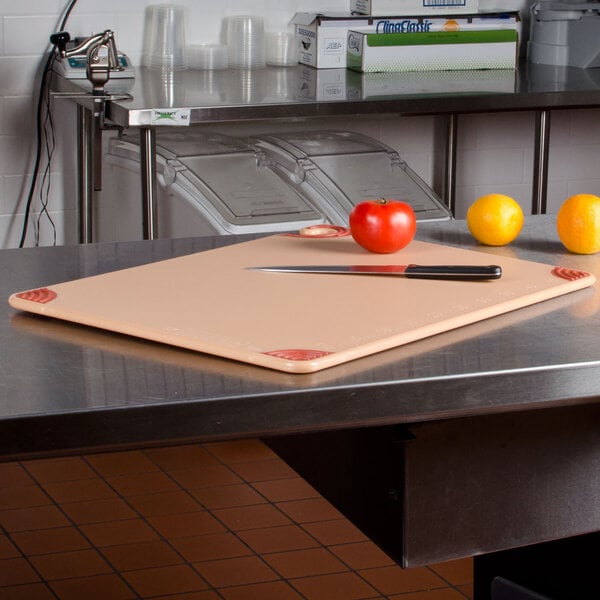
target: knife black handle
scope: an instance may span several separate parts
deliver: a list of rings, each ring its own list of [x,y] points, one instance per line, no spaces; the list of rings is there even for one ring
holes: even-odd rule
[[[480,280],[499,279],[502,274],[502,268],[497,265],[488,265],[484,266],[476,265],[435,265],[431,266],[421,265],[407,265],[405,272],[405,276],[414,278],[462,280]]]

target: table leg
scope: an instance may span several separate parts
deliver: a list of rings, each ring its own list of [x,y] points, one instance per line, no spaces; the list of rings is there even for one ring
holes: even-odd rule
[[[77,150],[78,174],[78,201],[79,229],[78,233],[79,243],[91,243],[93,230],[92,203],[94,191],[93,170],[92,132],[93,118],[90,110],[81,105],[77,105]]]
[[[551,115],[549,110],[541,110],[536,111],[534,165],[532,199],[532,214],[545,214],[547,209],[547,188],[550,127]]]
[[[458,115],[452,113],[448,118],[446,153],[445,181],[444,186],[444,196],[443,200],[453,215],[455,214],[455,204],[456,200],[455,195],[455,189],[457,141],[458,123]]]
[[[156,145],[155,132],[152,127],[140,128],[140,154],[142,197],[143,239],[156,239],[158,235],[157,210],[156,187]]]

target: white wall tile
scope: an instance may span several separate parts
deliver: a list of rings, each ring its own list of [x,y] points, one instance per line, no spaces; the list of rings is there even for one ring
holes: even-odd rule
[[[8,96],[2,99],[2,109],[0,117],[0,133],[4,135],[31,137],[35,129],[35,112],[33,98],[30,96]]]
[[[25,16],[5,17],[3,20],[4,25],[3,30],[3,52],[5,56],[40,55],[45,50],[50,48],[49,33],[53,31],[56,22],[56,18],[50,15],[40,16],[35,16]]]
[[[31,57],[0,57],[0,89],[3,96],[16,96],[31,95],[36,82],[36,78],[40,65],[40,57],[33,56]]]

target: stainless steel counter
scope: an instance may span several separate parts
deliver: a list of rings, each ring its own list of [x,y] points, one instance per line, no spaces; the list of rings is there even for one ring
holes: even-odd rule
[[[446,115],[448,119],[447,152],[444,197],[450,208],[454,203],[454,179],[459,115],[467,113],[525,110],[536,111],[536,123],[532,209],[533,213],[545,213],[547,173],[551,110],[568,108],[588,108],[600,106],[600,70],[522,63],[517,71],[484,72],[442,72],[434,74],[361,74],[346,70],[327,69],[319,70],[308,67],[272,67],[251,71],[238,70],[208,71],[189,70],[165,74],[144,68],[137,68],[135,80],[112,80],[107,87],[107,93],[116,94],[105,103],[106,117],[120,127],[137,127],[140,131],[142,192],[144,208],[143,236],[149,239],[156,238],[155,129],[170,123],[155,121],[156,113],[184,111],[190,125],[263,119],[281,119],[344,116],[395,115]],[[102,101],[80,93],[90,88],[85,81],[76,82],[56,76],[53,85],[56,92],[71,97],[79,106],[80,242],[92,241],[92,214],[95,156],[93,115]],[[132,99],[120,99],[122,93],[129,94]]]
[[[346,429],[367,426],[414,423],[599,402],[600,397],[600,293],[594,287],[311,375],[289,375],[79,326],[19,313],[8,306],[6,299],[13,292],[177,256],[237,241],[232,236],[201,239],[163,240],[0,251],[0,288],[5,299],[0,312],[0,455],[4,457],[187,440],[204,440]],[[552,216],[527,217],[525,228],[518,240],[506,248],[481,248],[501,264],[503,254],[595,272],[600,281],[600,255],[578,256],[566,253],[558,240]],[[419,224],[419,239],[467,247],[477,247],[462,221]],[[401,299],[385,310],[402,310]]]
[[[590,288],[311,375],[290,375],[15,311],[4,301],[0,313],[0,454],[3,460],[196,441],[259,436],[379,546],[404,566],[430,564],[462,556],[475,556],[474,598],[489,600],[493,580],[499,575],[558,600],[598,597],[599,588],[594,568],[600,544],[600,342],[600,291]],[[13,292],[177,256],[239,241],[230,237],[200,239],[163,240],[0,251],[0,288],[5,299]],[[551,216],[532,216],[518,240],[506,248],[479,248],[500,263],[508,255],[590,271],[600,278],[600,256],[574,256],[563,251]],[[477,247],[462,221],[419,224],[420,239],[467,247]],[[402,311],[402,298],[387,302],[383,309]],[[372,309],[382,302],[375,297]]]

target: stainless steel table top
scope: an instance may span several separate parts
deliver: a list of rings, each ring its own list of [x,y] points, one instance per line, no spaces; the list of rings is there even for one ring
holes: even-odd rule
[[[0,456],[193,439],[201,440],[413,422],[595,402],[600,399],[600,294],[594,287],[314,374],[291,375],[18,312],[7,305],[9,293],[194,252],[240,240],[229,236],[224,237],[118,243],[0,251],[0,287],[4,300],[0,307]],[[553,216],[528,217],[520,238],[507,248],[478,248],[491,254],[500,265],[503,254],[595,272],[600,282],[600,255],[580,256],[567,253],[557,238]],[[419,224],[419,239],[477,249],[463,221]],[[402,310],[392,305],[384,310]]]
[[[492,72],[458,71],[433,74],[362,74],[344,69],[316,69],[300,65],[292,67],[271,67],[255,70],[238,70],[232,69],[213,71],[188,70],[166,73],[141,67],[136,69],[135,79],[112,79],[107,86],[107,92],[124,92],[133,96],[131,100],[113,100],[107,104],[107,115],[115,123],[123,127],[152,125],[152,109],[190,109],[190,124],[255,119],[382,114],[457,114],[470,112],[591,107],[600,105],[600,69],[585,69],[532,64],[525,62],[516,70]],[[92,89],[86,80],[68,80],[56,76],[53,86],[57,92],[80,93],[82,89]],[[90,98],[80,97],[74,99],[82,104],[89,102]]]

